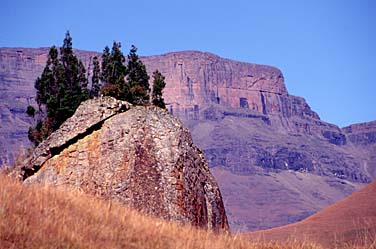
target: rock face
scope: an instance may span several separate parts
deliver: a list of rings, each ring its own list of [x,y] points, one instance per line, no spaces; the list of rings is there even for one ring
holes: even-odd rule
[[[152,215],[166,219],[214,230],[228,230],[227,219],[218,185],[209,171],[204,155],[200,149],[193,144],[189,131],[182,126],[181,122],[162,109],[154,107],[132,107],[126,102],[118,101],[109,97],[86,101],[79,107],[74,115],[63,124],[61,128],[54,133],[45,141],[38,146],[32,158],[23,168],[25,182],[30,183],[35,182],[56,185],[68,185],[76,187],[88,193],[117,201]]]
[[[347,137],[350,142],[369,157],[369,160],[364,161],[365,167],[369,170],[370,174],[376,178],[376,121],[364,123],[356,124],[343,128],[343,130]]]
[[[347,135],[350,141],[357,146],[369,146],[376,145],[376,121],[371,122],[358,124],[356,124],[346,127],[344,127],[343,130]]]
[[[198,117],[200,111],[213,104],[218,104],[222,106],[237,108],[243,108],[253,110],[259,113],[271,115],[276,114],[285,117],[290,117],[294,115],[300,115],[313,117],[318,119],[318,115],[312,111],[302,98],[300,98],[288,95],[284,82],[283,74],[279,69],[269,66],[246,63],[221,58],[211,53],[204,53],[196,51],[186,51],[184,52],[170,53],[163,55],[142,58],[150,73],[157,69],[163,73],[166,77],[166,82],[172,82],[165,87],[164,96],[169,107],[170,112],[182,118],[193,119]]]
[[[234,231],[265,229],[290,223],[300,220],[350,194],[376,177],[376,145],[374,137],[376,130],[376,122],[349,126],[343,129],[322,120],[318,116],[301,97],[293,96],[287,92],[281,71],[273,67],[240,62],[222,58],[212,54],[194,51],[183,51],[142,58],[150,75],[156,68],[166,76],[166,85],[164,96],[169,111],[181,119],[191,132],[193,141],[202,148],[213,174],[217,180],[222,192],[230,225]],[[28,146],[27,132],[31,119],[24,114],[27,104],[33,104],[35,95],[34,82],[43,69],[48,49],[39,49],[1,48],[0,53],[0,106],[1,110],[0,137],[0,164],[14,162],[14,155],[18,148]],[[76,50],[87,68],[90,63],[90,58],[98,53]]]

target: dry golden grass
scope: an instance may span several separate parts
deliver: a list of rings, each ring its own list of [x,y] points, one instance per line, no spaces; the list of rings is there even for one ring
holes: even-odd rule
[[[141,248],[145,249],[180,248],[184,249],[189,248],[199,249],[210,248],[217,249],[248,248],[281,249],[295,249],[306,248],[317,249],[321,247],[308,243],[297,243],[281,244],[254,242],[227,234],[218,235],[205,231],[186,226],[181,226],[171,222],[167,222],[146,216],[115,203],[108,202],[91,197],[77,191],[67,190],[37,186],[25,186],[4,175],[0,174],[0,248]]]
[[[297,223],[271,229],[249,233],[248,236],[252,238],[259,238],[270,241],[271,240],[282,242],[288,240],[304,241],[308,240],[313,241],[322,245],[326,248],[345,249],[355,248],[358,249],[376,249],[376,180],[365,187],[340,201]]]

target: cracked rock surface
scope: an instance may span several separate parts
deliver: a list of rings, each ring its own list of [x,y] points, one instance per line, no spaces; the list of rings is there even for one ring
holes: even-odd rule
[[[127,103],[108,98],[103,98],[84,102],[77,111],[74,116],[65,122],[60,129],[53,134],[37,148],[31,159],[24,167],[24,171],[34,167],[36,174],[27,173],[25,183],[41,183],[55,185],[69,185],[80,189],[87,193],[107,199],[115,200],[149,214],[168,220],[173,220],[183,224],[189,224],[204,228],[216,230],[228,230],[228,224],[221,195],[218,186],[210,172],[203,153],[200,149],[193,144],[191,136],[188,130],[182,126],[181,122],[166,111],[156,107],[148,107],[142,106],[132,107]]]

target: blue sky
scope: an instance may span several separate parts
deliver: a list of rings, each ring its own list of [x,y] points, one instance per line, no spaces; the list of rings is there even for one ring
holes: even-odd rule
[[[197,0],[185,1],[152,1],[140,0],[134,1],[64,0],[60,1],[34,0],[0,0],[0,47],[43,47],[61,44],[66,30],[70,30],[75,48],[100,51],[114,40],[122,42],[125,53],[131,44],[135,44],[139,49],[139,55],[152,55],[181,50],[198,50],[211,52],[223,57],[249,62],[276,66],[283,71],[289,93],[305,98],[314,111],[318,113],[323,120],[342,126],[376,119],[376,30],[376,0],[264,0],[254,1],[250,0],[214,1]]]

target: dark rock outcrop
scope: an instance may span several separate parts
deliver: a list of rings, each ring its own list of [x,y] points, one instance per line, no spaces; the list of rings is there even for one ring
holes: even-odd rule
[[[360,123],[362,124],[356,124],[346,127],[343,128],[343,130],[347,135],[350,141],[354,144],[358,146],[376,146],[376,121],[372,121],[374,122]]]
[[[22,169],[24,178],[26,183],[41,183],[53,185],[69,185],[80,189],[88,193],[107,199],[115,200],[149,214],[169,220],[215,230],[228,230],[228,224],[219,187],[210,172],[203,153],[200,149],[193,144],[189,131],[183,127],[180,121],[172,116],[168,112],[156,107],[132,107],[127,102],[119,101],[109,97],[85,101],[77,110],[76,113],[63,124],[60,129],[55,132],[37,147],[32,157]]]
[[[341,145],[345,145],[347,143],[346,138],[346,137],[343,133],[339,133],[334,131],[328,131],[324,130],[323,132],[322,130],[322,135],[326,138],[327,138],[330,143],[341,146]]]

